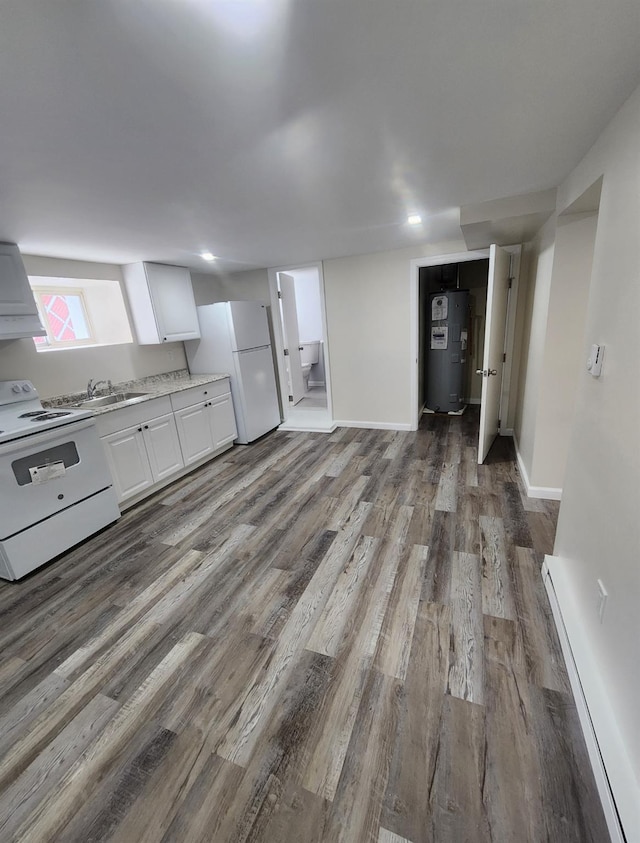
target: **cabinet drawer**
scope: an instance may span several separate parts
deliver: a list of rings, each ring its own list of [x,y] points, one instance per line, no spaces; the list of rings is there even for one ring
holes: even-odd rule
[[[171,404],[175,412],[201,402],[207,401],[230,392],[230,382],[228,377],[218,381],[187,389],[171,394]]]
[[[153,399],[101,414],[96,417],[96,424],[99,436],[105,436],[173,412],[169,395]]]

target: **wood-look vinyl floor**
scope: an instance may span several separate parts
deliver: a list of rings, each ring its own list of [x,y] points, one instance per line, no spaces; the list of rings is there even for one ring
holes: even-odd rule
[[[543,554],[552,550],[558,505],[525,498],[510,440],[497,440],[485,466],[476,466],[477,413],[458,417],[427,416],[413,433],[341,429],[332,434],[275,433],[249,447],[238,447],[125,514],[121,521],[18,584],[0,583],[0,841],[164,841],[215,841],[429,843],[604,843],[608,838],[540,573]]]

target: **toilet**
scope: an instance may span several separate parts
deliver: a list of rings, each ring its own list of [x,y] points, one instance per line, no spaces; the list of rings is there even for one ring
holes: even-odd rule
[[[305,391],[308,391],[309,387],[308,383],[310,373],[312,366],[318,363],[319,357],[319,351],[320,341],[312,341],[310,342],[301,342],[300,346],[302,371]]]

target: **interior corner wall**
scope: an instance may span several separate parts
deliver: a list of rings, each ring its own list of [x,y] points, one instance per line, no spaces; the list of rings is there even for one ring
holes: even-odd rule
[[[411,407],[411,380],[415,373],[411,344],[410,261],[416,258],[467,251],[463,240],[323,261],[326,310],[331,366],[331,381],[334,419],[341,421],[411,427],[415,414],[415,407]]]
[[[27,378],[32,381],[42,398],[77,392],[84,389],[89,379],[110,379],[115,383],[186,368],[186,359],[182,342],[159,345],[138,345],[135,341],[121,344],[37,352],[32,338],[0,341],[0,380]],[[28,275],[80,279],[115,280],[120,283],[130,323],[132,323],[120,266],[93,262],[24,255],[23,260]]]
[[[269,328],[274,369],[277,378],[277,364],[273,322],[271,311],[268,272],[267,268],[227,274],[208,274],[190,272],[196,307],[223,301],[259,301],[267,304]],[[282,399],[278,388],[278,397],[282,415]]]
[[[521,358],[518,382],[518,398],[514,429],[519,452],[529,478],[533,467],[537,414],[541,382],[549,303],[550,298],[555,239],[556,215],[547,221],[533,241],[525,246],[525,269],[522,273],[520,299],[523,304]]]
[[[534,453],[529,479],[532,486],[562,489],[575,411],[578,383],[585,367],[586,352],[584,334],[592,268],[592,262],[597,223],[597,213],[558,216],[557,221],[551,285],[541,373],[538,395]]]
[[[640,91],[639,87],[558,191],[558,210],[566,208],[602,175],[603,179],[586,324],[586,344],[597,342],[606,346],[602,376],[596,380],[583,368],[580,375],[554,553],[560,560],[571,591],[592,671],[596,671],[608,696],[612,719],[621,735],[636,782],[628,784],[634,792],[637,819],[640,794],[640,743],[638,645],[640,636],[640,448],[637,443],[640,426],[640,345],[637,340],[640,308],[640,253],[637,246],[640,227]],[[598,616],[596,579],[601,578],[609,594],[602,624]],[[598,733],[600,712],[593,712]]]

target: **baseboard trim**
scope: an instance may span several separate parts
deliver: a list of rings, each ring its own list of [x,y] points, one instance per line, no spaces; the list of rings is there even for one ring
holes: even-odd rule
[[[402,431],[410,431],[414,428],[408,423],[381,422],[365,421],[343,420],[337,420],[334,424],[338,427],[391,430]]]
[[[481,399],[477,398],[471,398],[469,399],[468,399],[467,403],[471,405],[481,405]]]
[[[549,598],[590,760],[612,843],[638,843],[640,839],[640,792],[628,757],[597,666],[592,657],[593,650],[589,644],[561,558],[547,555],[542,568],[543,579]]]
[[[517,461],[518,466],[524,483],[526,488],[527,496],[533,498],[561,501],[562,496],[562,488],[532,486],[529,481],[528,473],[520,452],[517,438],[514,432],[512,432]]]
[[[309,379],[308,383],[309,387],[325,387],[326,385],[325,381],[317,381]]]
[[[499,433],[500,436],[511,437],[515,436],[514,435],[514,430],[510,428],[500,428]]]

